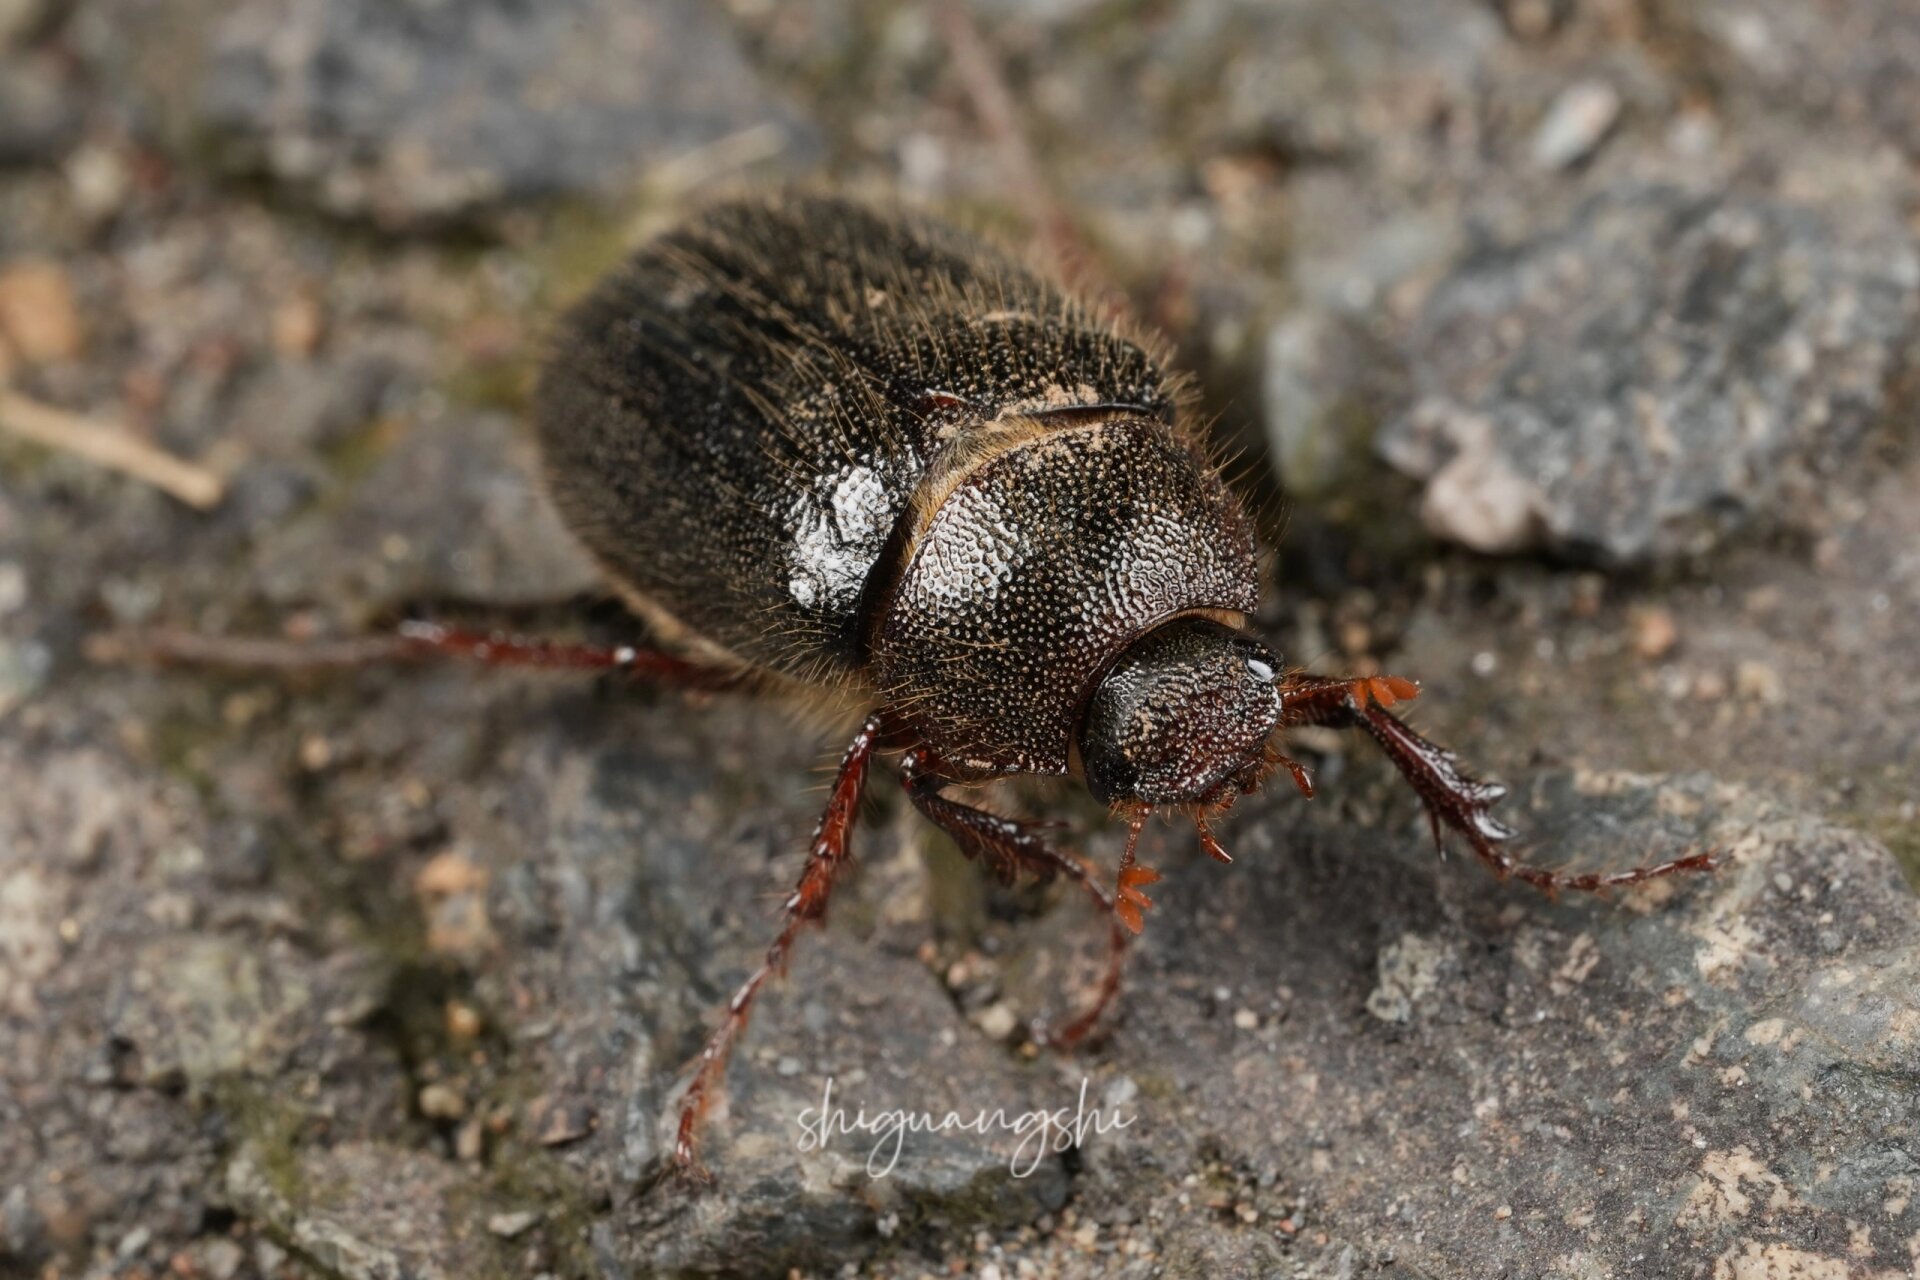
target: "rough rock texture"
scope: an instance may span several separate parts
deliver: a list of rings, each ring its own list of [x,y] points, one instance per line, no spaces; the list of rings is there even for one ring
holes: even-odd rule
[[[594,588],[598,574],[584,551],[568,536],[537,486],[532,448],[516,441],[512,422],[494,413],[424,424],[387,455],[341,507],[288,526],[262,545],[258,568],[261,590],[276,603],[327,601],[335,609],[362,617],[387,617],[413,600],[480,601],[514,606],[562,601]]]
[[[0,165],[15,165],[57,156],[79,132],[79,103],[57,67],[48,59],[0,50]]]
[[[1484,552],[1538,546],[1615,564],[1709,547],[1728,528],[1779,510],[1791,485],[1805,487],[1830,474],[1887,411],[1898,363],[1920,319],[1920,255],[1904,230],[1844,243],[1813,210],[1656,187],[1620,187],[1582,204],[1566,226],[1518,246],[1488,247],[1468,259],[1436,289],[1423,310],[1413,340],[1414,405],[1381,434],[1380,448],[1396,466],[1431,481],[1423,514],[1436,532]]]
[[[1223,427],[1294,481],[1264,631],[1287,656],[1422,679],[1416,722],[1516,791],[1504,808],[1542,857],[1615,864],[1710,840],[1730,854],[1722,873],[1605,900],[1549,901],[1432,854],[1416,809],[1361,740],[1297,734],[1322,793],[1264,792],[1220,825],[1234,866],[1203,859],[1178,823],[1151,830],[1144,856],[1165,873],[1111,1033],[1071,1059],[1035,1050],[1027,1025],[1076,1012],[1098,975],[1105,933],[1074,893],[992,887],[919,821],[883,772],[858,834],[859,869],[754,1017],[707,1139],[717,1189],[691,1198],[656,1180],[682,1067],[765,942],[813,826],[834,741],[775,706],[461,667],[274,673],[91,664],[90,633],[151,626],[286,637],[382,629],[405,613],[618,642],[638,635],[540,504],[518,418],[550,317],[633,239],[772,152],[771,119],[822,142],[823,175],[1014,224],[1032,193],[933,11],[910,4],[409,5],[0,0],[0,67],[30,66],[58,112],[0,170],[0,276],[16,304],[0,334],[8,392],[111,421],[226,478],[225,500],[205,514],[81,458],[0,436],[0,1275],[252,1277],[814,1275],[1457,1277],[1894,1277],[1920,1267],[1915,1075],[1920,914],[1896,867],[1920,874],[1920,507],[1910,434],[1914,184],[1907,5],[1575,0],[982,4],[1017,120],[1103,270],[1177,337]],[[1522,509],[1546,496],[1602,529],[1651,528],[1652,574],[1453,554],[1422,535],[1414,484],[1380,466],[1375,438],[1416,439],[1421,399],[1501,440]],[[867,1175],[875,1132],[808,1138],[829,1078],[845,1112],[1078,1108],[1133,1121],[1026,1170],[1018,1133],[911,1133],[885,1179]],[[1620,448],[1635,396],[1661,390],[1693,407],[1685,448],[1597,515],[1565,461]],[[1061,835],[1110,868],[1119,836],[1074,790],[1005,788],[996,802],[1067,823]],[[566,199],[638,180],[647,197],[609,215]],[[665,72],[621,44],[648,23],[674,38]],[[1704,559],[1660,560],[1703,527],[1725,535]],[[1724,404],[1742,386],[1754,401],[1723,450]]]
[[[778,94],[756,79],[711,6],[692,0],[661,0],[644,6],[591,0],[528,4],[507,0],[269,0],[211,9],[192,0],[173,0],[133,16],[176,49],[195,41],[177,28],[188,23],[198,32],[193,81],[148,86],[176,118],[178,132],[214,149],[223,167],[273,177],[335,214],[366,216],[393,228],[443,221],[513,201],[612,192],[632,183],[647,167],[709,147],[745,146],[742,158],[714,157],[722,167],[790,152],[798,159],[817,148],[817,138]],[[145,50],[114,48],[116,57],[139,62]]]

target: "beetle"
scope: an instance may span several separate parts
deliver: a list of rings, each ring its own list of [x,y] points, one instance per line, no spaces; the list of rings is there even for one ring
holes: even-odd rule
[[[537,435],[547,489],[561,516],[649,630],[658,648],[553,644],[413,622],[401,630],[406,651],[516,664],[618,671],[670,685],[804,695],[856,722],[776,937],[720,1015],[681,1096],[672,1165],[699,1177],[698,1134],[759,991],[785,966],[800,930],[822,918],[849,863],[856,817],[875,757],[897,754],[900,783],[916,809],[1002,880],[1066,878],[1082,888],[1109,922],[1108,962],[1092,1005],[1048,1038],[1069,1047],[1093,1030],[1118,991],[1127,939],[1142,929],[1156,873],[1136,860],[1139,832],[1153,810],[1184,812],[1213,859],[1231,861],[1210,824],[1277,769],[1311,797],[1309,771],[1282,751],[1284,730],[1303,725],[1361,728],[1376,741],[1423,801],[1436,843],[1456,832],[1492,870],[1550,891],[1603,889],[1713,865],[1708,853],[1613,873],[1573,875],[1515,860],[1499,847],[1515,833],[1491,815],[1506,788],[1477,778],[1390,712],[1419,688],[1400,676],[1330,678],[1287,667],[1247,626],[1260,600],[1253,524],[1207,454],[1185,389],[1155,340],[980,240],[925,215],[813,191],[716,202],[642,247],[563,317],[536,396]],[[1076,778],[1128,826],[1111,892],[1080,857],[1053,847],[1041,826],[997,816],[947,793],[1020,774]]]

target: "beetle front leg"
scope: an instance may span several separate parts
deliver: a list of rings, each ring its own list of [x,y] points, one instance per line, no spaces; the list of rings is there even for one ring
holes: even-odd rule
[[[900,767],[901,782],[915,809],[949,835],[968,859],[985,863],[1002,884],[1012,884],[1023,873],[1044,884],[1063,874],[1087,890],[1103,913],[1111,909],[1111,903],[1093,881],[1091,869],[1076,856],[1052,848],[1041,833],[1042,825],[1005,818],[949,798],[940,790],[947,782],[931,752],[918,747],[904,755]]]
[[[814,832],[810,855],[794,890],[784,903],[784,924],[759,965],[733,995],[722,1018],[701,1051],[694,1074],[682,1098],[673,1157],[675,1168],[684,1176],[701,1181],[709,1179],[696,1154],[698,1130],[719,1086],[732,1045],[747,1023],[753,1001],[768,978],[784,972],[794,940],[806,924],[824,919],[830,894],[851,857],[851,838],[873,753],[885,735],[886,718],[878,713],[869,717],[844,753],[826,806]]]
[[[1427,812],[1437,847],[1441,845],[1442,824],[1462,835],[1478,857],[1502,878],[1511,876],[1549,893],[1565,890],[1589,892],[1636,884],[1681,871],[1711,869],[1717,861],[1711,852],[1693,854],[1658,864],[1611,873],[1570,874],[1512,859],[1496,846],[1517,834],[1492,816],[1491,808],[1509,792],[1503,784],[1478,780],[1465,773],[1454,754],[1419,735],[1385,708],[1418,695],[1418,685],[1399,677],[1326,678],[1295,671],[1281,683],[1282,709],[1278,727],[1313,724],[1339,728],[1358,727],[1369,733],[1419,795]]]
[[[1062,1028],[1042,1032],[1042,1038],[1054,1047],[1067,1048],[1081,1040],[1093,1028],[1118,992],[1128,940],[1120,912],[1130,912],[1131,927],[1138,932],[1141,895],[1135,884],[1151,882],[1141,877],[1155,875],[1144,868],[1133,868],[1131,881],[1123,866],[1119,905],[1096,884],[1092,869],[1079,857],[1053,848],[1040,833],[1039,826],[998,816],[945,797],[940,788],[949,780],[940,775],[937,759],[924,748],[908,752],[901,764],[901,782],[916,809],[953,839],[965,857],[986,864],[1002,883],[1011,883],[1023,873],[1044,884],[1062,873],[1088,893],[1103,919],[1110,921],[1110,940],[1107,967],[1093,1006]],[[1128,848],[1128,866],[1139,827],[1135,824]]]

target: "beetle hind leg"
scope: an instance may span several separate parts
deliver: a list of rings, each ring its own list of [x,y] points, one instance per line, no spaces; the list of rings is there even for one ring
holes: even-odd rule
[[[1564,890],[1589,892],[1641,883],[1676,872],[1711,869],[1717,862],[1712,852],[1695,853],[1657,864],[1617,872],[1572,874],[1514,859],[1498,847],[1517,833],[1492,815],[1491,808],[1509,793],[1503,784],[1470,777],[1453,753],[1419,735],[1385,708],[1418,695],[1418,686],[1399,677],[1325,678],[1294,671],[1282,682],[1280,728],[1304,724],[1361,728],[1375,740],[1423,801],[1437,847],[1443,847],[1443,828],[1458,832],[1481,860],[1501,878],[1511,876],[1551,894]]]
[[[390,634],[333,639],[300,640],[279,637],[210,635],[168,628],[96,634],[87,641],[87,654],[95,662],[177,664],[236,669],[296,672],[364,667],[382,663],[438,658],[459,658],[496,666],[599,672],[615,671],[649,682],[692,689],[719,690],[741,686],[744,677],[737,671],[681,658],[658,649],[623,645],[612,646],[544,640],[497,631],[472,630],[410,620]]]

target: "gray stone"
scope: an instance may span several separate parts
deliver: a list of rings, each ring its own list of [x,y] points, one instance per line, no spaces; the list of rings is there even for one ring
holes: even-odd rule
[[[69,81],[50,58],[26,52],[10,53],[0,46],[0,166],[55,160],[78,137],[83,118],[83,106]]]
[[[0,0],[0,48],[28,39],[46,25],[52,6],[48,0]]]
[[[1536,167],[1552,170],[1568,168],[1590,157],[1618,120],[1623,105],[1620,93],[1605,81],[1594,79],[1572,84],[1556,98],[1533,136],[1531,158]]]
[[[483,413],[434,420],[412,429],[336,507],[280,529],[261,548],[257,562],[259,588],[277,604],[326,602],[361,618],[388,617],[404,604],[443,601],[519,605],[557,602],[594,589],[602,581],[596,569],[561,525],[538,491],[531,447],[503,415]]]
[[[1273,460],[1290,494],[1310,500],[1341,490],[1375,465],[1370,444],[1400,392],[1395,353],[1353,318],[1305,307],[1279,318],[1267,331],[1262,367],[1262,413]]]
[[[107,1021],[109,1032],[138,1051],[141,1083],[164,1087],[187,1086],[201,1093],[215,1081],[243,1072],[269,1077],[280,1066],[295,1040],[293,1028],[311,1016],[312,993],[300,965],[274,962],[236,939],[171,935],[144,948],[109,998]]]
[[[1443,103],[1468,103],[1503,37],[1498,19],[1485,4],[1448,0],[1412,6],[1385,0],[1359,0],[1338,6],[1213,3],[1184,6],[1158,40],[1163,65],[1191,67],[1202,52],[1218,68],[1212,126],[1239,137],[1260,139],[1287,153],[1315,160],[1369,158],[1387,166],[1398,163],[1409,138],[1382,124],[1386,118],[1412,122]]]
[[[330,213],[369,217],[394,227],[437,222],[505,202],[609,193],[628,185],[648,167],[755,129],[767,136],[758,153],[804,154],[816,144],[810,128],[753,74],[714,7],[694,0],[635,5],[602,0],[526,4],[502,0],[249,0],[220,13],[205,41],[205,68],[186,110],[192,132],[215,141],[224,166],[261,172],[302,191]],[[171,6],[176,21],[208,20],[185,0]]]
[[[1920,918],[1895,862],[1874,842],[1700,776],[1666,780],[1619,774],[1539,774],[1507,806],[1530,854],[1577,866],[1614,866],[1702,844],[1723,850],[1728,864],[1707,877],[1670,880],[1609,899],[1548,901],[1526,889],[1498,887],[1475,863],[1437,864],[1412,806],[1392,802],[1383,827],[1355,826],[1289,795],[1262,794],[1223,836],[1237,864],[1172,867],[1132,965],[1126,1017],[1100,1058],[1122,1065],[1146,1098],[1128,1144],[1097,1146],[1075,1190],[1084,1213],[1112,1204],[1151,1205],[1162,1170],[1208,1167],[1225,1202],[1250,1206],[1262,1227],[1285,1217],[1334,1234],[1316,1274],[1365,1273],[1390,1261],[1420,1276],[1552,1275],[1551,1259],[1581,1259],[1579,1274],[1618,1275],[1707,1272],[1769,1249],[1837,1274],[1900,1275],[1920,1219],[1904,1190],[1919,1171],[1920,1097],[1906,1063],[1920,1040]],[[1150,1209],[1145,1223],[1195,1274],[1241,1274],[1261,1229]],[[1251,1032],[1231,1016],[1241,1006],[1281,1008],[1285,1015]],[[1059,936],[1023,942],[1006,964],[1030,969],[1029,947],[1058,947]],[[1266,1238],[1300,1262],[1314,1259],[1304,1239]],[[1366,787],[1349,773],[1342,794]]]
[[[327,1276],[347,1280],[446,1280],[475,1274],[491,1260],[484,1243],[469,1239],[456,1203],[458,1172],[446,1163],[413,1150],[374,1143],[345,1143],[304,1154],[296,1168],[276,1182],[264,1154],[245,1148],[225,1167],[224,1192],[232,1208],[269,1228],[276,1238]]]
[[[1859,4],[1831,13],[1787,0],[1704,0],[1678,11],[1683,36],[1694,40],[1702,63],[1737,104],[1760,111],[1784,111],[1836,133],[1864,123],[1911,159],[1920,158],[1920,41],[1920,12],[1904,3]]]
[[[1909,235],[1893,227],[1878,236],[1843,234],[1811,210],[1771,201],[1693,194],[1671,187],[1624,187],[1587,201],[1567,223],[1520,244],[1471,254],[1428,300],[1413,341],[1415,401],[1380,437],[1381,452],[1399,468],[1430,481],[1423,514],[1435,532],[1490,552],[1540,545],[1560,554],[1620,564],[1702,549],[1757,517],[1791,523],[1807,481],[1842,462],[1890,406],[1890,384],[1905,357],[1919,312],[1920,258]]]
[[[82,156],[0,174],[0,242],[71,270],[89,321],[86,361],[12,373],[33,396],[122,420],[178,453],[237,470],[220,512],[182,512],[127,479],[0,441],[0,902],[0,1136],[0,1238],[0,1274],[132,1269],[339,1276],[929,1273],[1112,1277],[1897,1277],[1914,1270],[1920,925],[1884,843],[1915,857],[1913,652],[1920,641],[1914,460],[1824,481],[1838,507],[1810,549],[1733,549],[1709,581],[1571,576],[1544,565],[1435,563],[1371,538],[1355,557],[1299,528],[1279,547],[1286,651],[1309,660],[1342,646],[1433,681],[1423,722],[1518,788],[1505,807],[1535,857],[1615,865],[1710,840],[1731,855],[1722,872],[1594,901],[1499,886],[1470,858],[1436,863],[1414,802],[1358,740],[1308,734],[1322,796],[1269,787],[1217,826],[1235,865],[1205,860],[1179,825],[1155,824],[1142,855],[1166,873],[1107,1034],[1072,1057],[1030,1051],[1020,1028],[1079,1010],[1098,976],[1106,929],[1071,890],[986,887],[878,771],[850,875],[739,1043],[704,1144],[718,1187],[696,1195],[659,1179],[687,1063],[764,945],[805,851],[835,743],[770,704],[434,663],[318,675],[90,667],[80,640],[109,623],[270,631],[313,610],[335,629],[448,600],[482,625],[570,629],[558,603],[596,580],[539,500],[514,422],[433,404],[521,342],[617,236],[518,204],[492,249],[358,235],[301,213],[317,207],[415,230],[510,203],[619,189],[644,168],[644,224],[664,222],[682,189],[773,145],[778,84],[809,101],[847,174],[966,207],[1017,203],[934,23],[912,5],[87,0],[44,42],[98,149],[126,166],[118,198],[91,196]],[[1434,433],[1432,502],[1479,545],[1539,546],[1554,490],[1510,431],[1525,406],[1631,402],[1624,385],[1714,404],[1746,388],[1758,510],[1798,519],[1823,449],[1856,449],[1911,315],[1912,237],[1895,226],[1914,195],[1904,4],[1721,0],[1647,7],[1474,0],[1146,5],[989,0],[985,34],[1051,185],[1176,337],[1237,362],[1208,373],[1208,404],[1246,400],[1237,356],[1266,352],[1264,405],[1299,497],[1393,521],[1357,447],[1408,403],[1409,362],[1467,447]],[[1134,1122],[1017,1178],[1010,1135],[911,1134],[886,1178],[868,1175],[868,1132],[801,1149],[828,1079],[847,1110],[1072,1107],[1078,1092]],[[1528,163],[1556,94],[1599,78],[1620,93],[1618,120],[1563,133],[1565,169]],[[1085,800],[1008,786],[991,800],[1073,824],[1061,837],[1111,871],[1119,833]],[[1711,780],[1532,771],[1528,753],[1709,769],[1789,802]],[[618,30],[659,21],[681,77],[622,54]],[[309,340],[272,345],[268,317],[295,298],[325,319]],[[1679,639],[1657,657],[1634,652],[1632,617],[1665,609]],[[1466,209],[1514,248],[1473,257],[1429,303],[1472,231]],[[1625,184],[1667,175],[1728,194],[1699,200]],[[1722,439],[1703,429],[1676,457],[1681,478]],[[1561,259],[1600,283],[1554,291]]]
[[[307,964],[263,919],[294,917],[228,874],[236,850],[189,793],[135,766],[116,750],[61,737],[111,738],[69,702],[54,733],[27,727],[16,713],[0,737],[0,1132],[32,1138],[0,1146],[0,1273],[62,1256],[112,1249],[142,1233],[172,1251],[202,1232],[224,1140],[205,1124],[207,1107],[223,1099],[222,1128],[250,1132],[264,1113],[251,1102],[263,1088],[295,1094],[306,1069],[325,1062],[330,1101],[366,1123],[381,1124],[394,1095],[366,1085],[390,1068],[351,1025],[365,1016],[379,977],[358,962]]]

